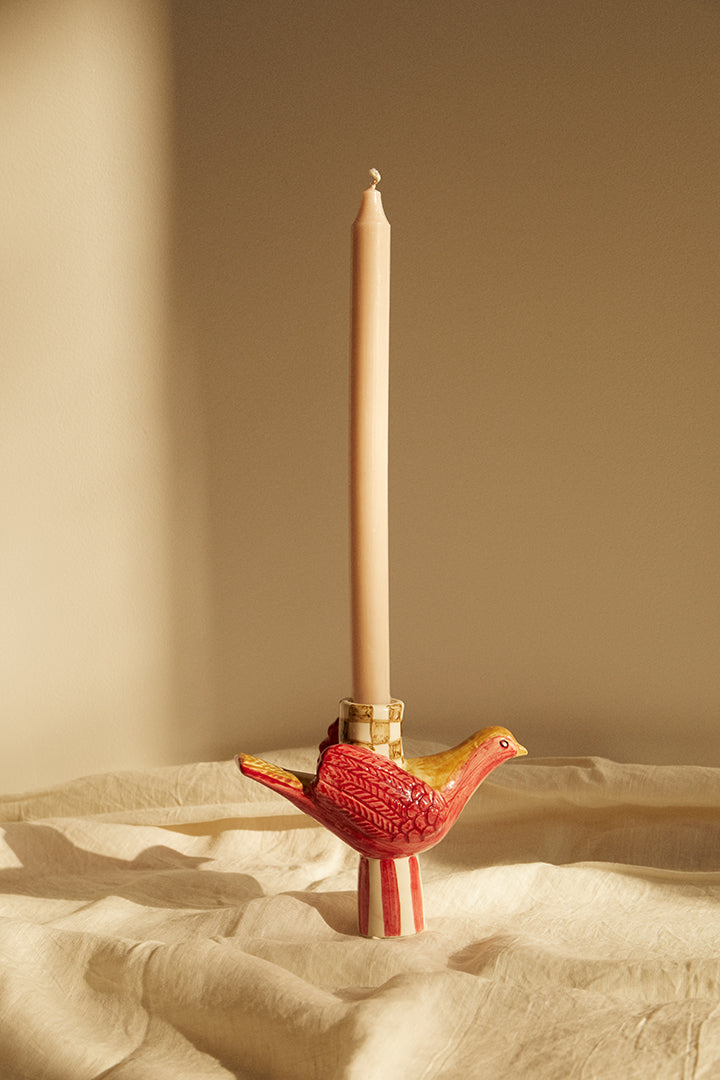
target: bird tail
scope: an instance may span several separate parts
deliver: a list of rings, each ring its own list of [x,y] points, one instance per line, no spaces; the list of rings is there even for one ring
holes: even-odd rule
[[[304,795],[303,783],[298,777],[281,767],[248,754],[238,754],[235,759],[240,770],[244,775],[261,783],[265,786],[294,801]]]

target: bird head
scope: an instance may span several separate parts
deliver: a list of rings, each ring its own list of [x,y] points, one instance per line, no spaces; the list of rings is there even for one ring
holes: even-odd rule
[[[448,794],[457,787],[460,780],[472,778],[474,787],[495,768],[510,758],[527,755],[527,751],[506,727],[494,726],[481,729],[453,748],[426,757],[407,759],[405,765],[408,771],[422,779],[432,787]]]
[[[512,757],[528,755],[527,749],[519,743],[507,728],[499,726],[482,728],[467,740],[461,746],[469,745],[469,755],[477,748],[483,747],[487,753],[491,755],[496,754],[503,761]]]

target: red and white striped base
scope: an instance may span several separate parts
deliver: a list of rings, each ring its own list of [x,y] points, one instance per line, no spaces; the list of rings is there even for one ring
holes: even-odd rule
[[[422,885],[417,857],[413,855],[406,858],[376,860],[361,856],[358,881],[358,905],[359,931],[363,936],[380,938],[410,935],[424,930],[424,915]]]

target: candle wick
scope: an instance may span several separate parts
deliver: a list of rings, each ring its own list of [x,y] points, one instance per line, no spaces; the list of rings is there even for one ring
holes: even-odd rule
[[[381,174],[377,169],[373,168],[369,170],[372,181],[371,187],[376,188],[381,179]]]

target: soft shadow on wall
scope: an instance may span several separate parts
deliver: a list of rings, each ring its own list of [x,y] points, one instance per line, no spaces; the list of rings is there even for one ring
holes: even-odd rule
[[[217,3],[210,10],[186,4],[170,9],[174,78],[174,147],[171,351],[167,393],[174,432],[174,531],[176,721],[193,756],[226,756],[245,748],[320,741],[348,687],[347,452],[348,242],[364,172],[344,163],[349,173],[338,180],[339,156],[327,146],[328,133],[307,134],[307,114],[316,89],[306,88],[310,101],[299,100],[303,47],[277,18],[277,5]],[[301,9],[285,8],[298,27],[305,21]]]
[[[406,699],[409,731],[450,742],[483,723],[508,722],[536,755],[601,754],[622,759],[720,763],[718,655],[718,380],[716,140],[709,139],[719,87],[720,12],[711,6],[667,1],[649,13],[624,2],[521,4],[326,5],[261,2],[169,6],[174,79],[172,307],[168,395],[173,432],[174,651],[178,745],[196,757],[315,740],[349,688],[346,484],[346,384],[350,225],[369,166],[379,166],[394,242],[391,353],[391,597],[393,693]]]

